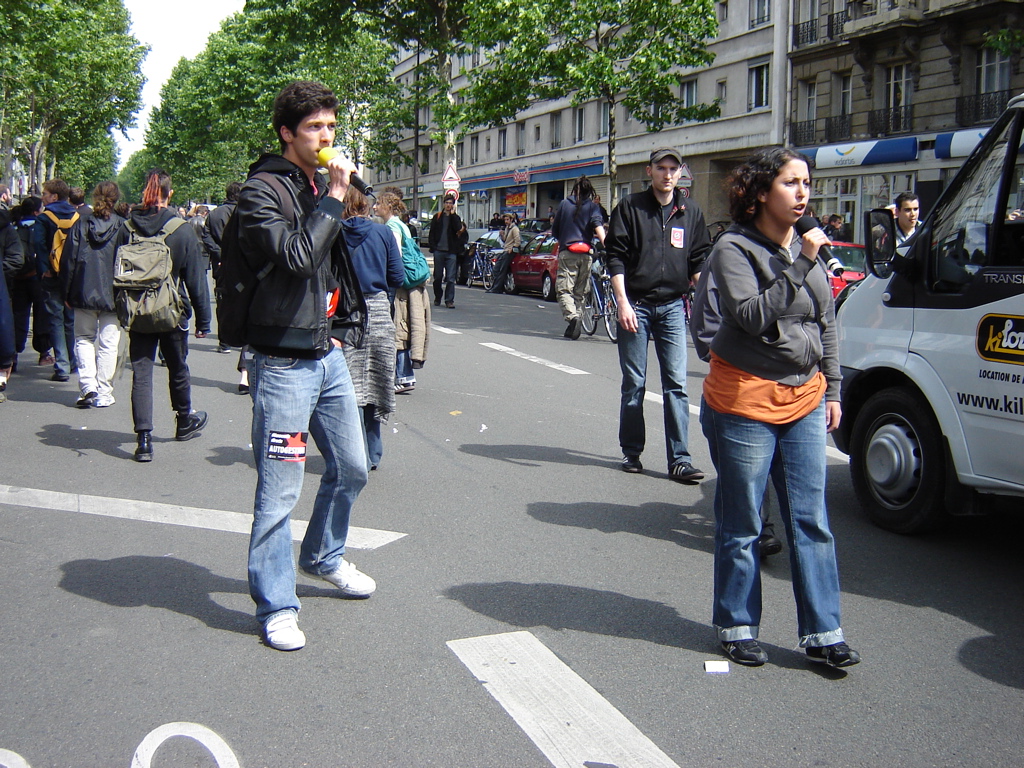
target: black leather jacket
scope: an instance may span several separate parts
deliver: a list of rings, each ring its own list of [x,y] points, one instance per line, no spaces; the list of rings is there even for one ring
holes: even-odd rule
[[[327,181],[318,181],[319,190],[314,190],[304,172],[297,166],[279,155],[265,154],[250,167],[249,177],[241,190],[237,210],[240,246],[257,272],[269,260],[274,266],[257,287],[249,313],[247,337],[251,346],[265,354],[285,357],[320,358],[332,351],[331,338],[361,348],[366,326],[366,306],[341,235],[342,203],[326,195]],[[288,218],[277,193],[266,180],[252,177],[259,173],[272,173],[280,176],[291,197],[293,217]],[[339,289],[338,305],[333,318],[327,318],[327,298],[335,289]]]

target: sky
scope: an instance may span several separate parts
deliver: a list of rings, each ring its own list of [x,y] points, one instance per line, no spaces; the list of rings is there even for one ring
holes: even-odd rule
[[[224,19],[243,8],[245,0],[177,0],[173,4],[159,3],[148,0],[123,0],[131,16],[131,29],[135,37],[151,49],[143,64],[143,73],[146,78],[143,94],[143,110],[137,117],[138,126],[128,131],[128,140],[120,132],[115,133],[120,152],[120,166],[124,164],[132,154],[143,146],[145,130],[151,110],[158,103],[161,89],[181,57],[192,58],[204,49],[209,35],[217,30]]]

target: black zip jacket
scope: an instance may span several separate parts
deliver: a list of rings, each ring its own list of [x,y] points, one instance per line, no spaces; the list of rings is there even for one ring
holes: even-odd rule
[[[179,289],[185,304],[185,312],[182,322],[195,315],[197,332],[209,333],[211,328],[211,310],[209,288],[201,245],[191,227],[179,226],[174,232],[167,236],[166,243],[172,254],[172,276],[179,281]],[[146,236],[156,235],[167,221],[177,217],[175,210],[169,207],[161,208],[149,208],[133,211],[130,216],[130,220],[140,234]],[[126,225],[122,224],[112,242],[115,250],[130,240],[130,233]]]
[[[219,269],[221,254],[221,242],[226,224],[238,205],[235,201],[230,201],[218,207],[208,214],[202,234],[202,239],[208,255],[215,279]]]
[[[71,307],[111,312],[115,311],[113,282],[115,255],[114,239],[126,219],[112,212],[110,218],[104,219],[90,215],[80,220],[72,227],[62,260],[61,277],[64,298]]]
[[[0,225],[0,258],[2,258],[2,268],[4,276],[14,278],[20,274],[24,266],[25,259],[17,227],[8,220],[7,224]]]
[[[463,222],[457,213],[451,213],[448,232],[448,253],[460,253],[462,248],[459,234],[463,227]],[[433,216],[428,236],[428,249],[432,252],[438,252],[442,228],[441,217],[446,215],[442,210]]]
[[[250,167],[249,176],[241,191],[237,209],[240,248],[257,273],[269,260],[274,266],[257,286],[249,312],[247,334],[250,345],[262,353],[275,356],[319,359],[332,350],[331,338],[361,348],[366,326],[366,306],[341,235],[343,204],[327,195],[327,179],[317,179],[318,189],[314,190],[303,170],[279,155],[265,154]],[[294,218],[287,218],[276,191],[263,178],[252,178],[260,172],[279,175],[291,197]],[[327,298],[335,289],[339,290],[338,304],[333,318],[327,318]]]
[[[649,189],[627,196],[612,211],[609,232],[605,243],[609,275],[625,275],[625,289],[630,301],[658,305],[677,300],[688,290],[691,278],[701,272],[712,245],[702,211],[696,204],[683,196],[680,190],[674,190],[673,210],[667,221],[663,221],[663,208]]]

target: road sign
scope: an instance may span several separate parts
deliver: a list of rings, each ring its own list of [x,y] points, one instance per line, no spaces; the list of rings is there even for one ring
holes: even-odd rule
[[[443,188],[448,188],[450,185],[457,188],[461,182],[461,178],[458,174],[453,163],[449,163],[441,179]]]
[[[456,187],[445,189],[444,197],[446,198],[450,197],[454,198],[455,202],[458,202],[460,196],[459,191],[460,190]]]
[[[693,177],[687,163],[682,163],[680,170],[680,179],[692,181]]]

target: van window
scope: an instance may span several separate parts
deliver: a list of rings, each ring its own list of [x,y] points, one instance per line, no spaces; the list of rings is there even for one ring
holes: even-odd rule
[[[935,223],[931,239],[934,271],[930,286],[937,291],[959,291],[970,282],[979,270],[996,262],[996,252],[994,236],[996,228],[1002,228],[1004,211],[1000,210],[998,220],[996,214],[1001,182],[1007,162],[1016,160],[1017,141],[1010,141],[1017,132],[1014,120],[1003,122],[996,140],[989,147],[988,152],[973,163],[969,171],[958,179],[958,187],[943,199],[932,218]],[[1015,188],[1011,191],[1010,198],[1014,199]]]

